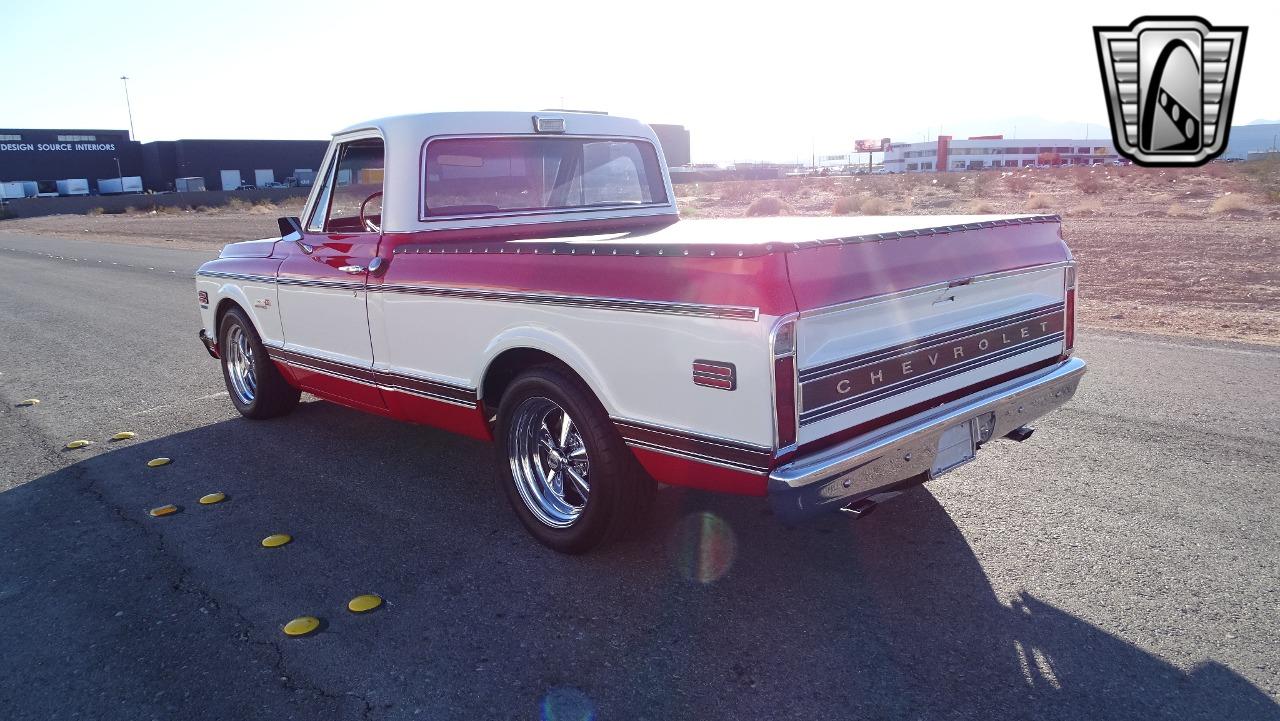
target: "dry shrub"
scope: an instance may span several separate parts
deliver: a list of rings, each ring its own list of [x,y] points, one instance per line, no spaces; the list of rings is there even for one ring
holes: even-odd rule
[[[959,174],[947,172],[937,173],[933,184],[941,188],[945,188],[949,190],[954,190],[960,185],[961,177]]]
[[[86,211],[85,214],[88,216],[100,216],[104,214],[104,209],[101,207],[95,207]]]
[[[978,172],[974,175],[971,190],[972,197],[979,198],[988,195],[991,186],[994,182],[997,176],[992,172]]]
[[[233,197],[227,200],[226,205],[227,208],[233,210],[243,210],[249,207],[251,205],[242,199]]]
[[[1253,213],[1257,211],[1244,195],[1228,193],[1216,199],[1210,206],[1210,213],[1216,214],[1229,213]]]
[[[1263,159],[1251,161],[1241,164],[1241,181],[1247,188],[1249,192],[1254,193],[1264,198],[1271,203],[1280,203],[1280,154],[1272,153]]]
[[[778,197],[774,196],[765,196],[759,198],[752,202],[746,210],[744,214],[751,217],[787,215],[794,212],[791,207]]]
[[[1165,215],[1172,218],[1185,217],[1197,217],[1198,214],[1182,205],[1177,203],[1173,203],[1165,210]]]
[[[896,176],[896,183],[900,191],[907,193],[927,184],[928,177],[926,173],[920,173],[908,172]]]
[[[885,215],[890,209],[890,204],[883,198],[875,196],[864,198],[860,206],[860,210],[863,215]]]
[[[1071,216],[1082,217],[1086,217],[1096,215],[1100,213],[1102,209],[1101,205],[1096,200],[1085,200],[1066,213]]]
[[[1025,205],[1026,210],[1032,210],[1047,209],[1053,206],[1053,202],[1052,198],[1044,194],[1038,193],[1029,193]]]
[[[1202,167],[1200,172],[1209,177],[1220,179],[1232,178],[1235,174],[1231,171],[1230,166],[1224,163],[1215,161],[1208,164]]]
[[[750,181],[727,181],[718,184],[718,191],[717,195],[723,200],[734,201],[740,201],[757,195],[759,191],[755,186],[757,185]]]
[[[852,196],[842,196],[834,202],[832,210],[832,215],[846,215],[854,213],[860,210],[863,198]]]
[[[1102,179],[1096,175],[1093,171],[1082,169],[1076,172],[1075,187],[1082,193],[1089,195],[1097,194],[1106,188]]]
[[[991,214],[996,213],[995,208],[985,200],[975,199],[969,203],[965,211],[970,214]]]
[[[155,211],[162,214],[176,214],[185,212],[189,209],[183,206],[182,206],[156,205]]]
[[[1004,184],[1009,191],[1018,195],[1027,194],[1032,186],[1032,179],[1028,176],[1024,174],[1016,174],[1008,176],[1004,180]]]

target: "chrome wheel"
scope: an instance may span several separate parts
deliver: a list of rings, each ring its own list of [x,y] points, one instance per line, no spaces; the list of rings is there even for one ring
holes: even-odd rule
[[[509,461],[513,478],[520,496],[528,508],[542,523],[555,528],[566,528],[575,522],[584,510],[590,493],[589,478],[590,465],[586,446],[573,420],[560,405],[544,397],[535,397],[524,400],[514,413],[509,427],[507,443]]]
[[[228,329],[224,352],[227,372],[232,391],[242,405],[251,405],[256,397],[257,389],[257,377],[252,343],[242,327],[236,323],[232,323]]]

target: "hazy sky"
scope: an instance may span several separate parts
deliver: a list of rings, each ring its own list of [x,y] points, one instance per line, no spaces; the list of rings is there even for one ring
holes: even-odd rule
[[[1093,137],[1108,134],[1091,25],[1125,25],[1144,12],[1203,15],[1212,23],[1250,26],[1235,115],[1236,124],[1280,117],[1280,3],[1227,1],[939,3],[768,2],[520,2],[396,3],[373,0],[285,2],[10,2],[0,12],[0,127],[128,127],[119,75],[128,74],[137,139],[216,138],[319,138],[353,122],[386,115],[437,110],[572,108],[598,109],[651,122],[685,124],[692,132],[694,161],[715,162],[755,159],[790,160],[847,150],[858,136],[922,141],[927,135],[1002,132],[1027,137],[1044,123],[1068,123]]]

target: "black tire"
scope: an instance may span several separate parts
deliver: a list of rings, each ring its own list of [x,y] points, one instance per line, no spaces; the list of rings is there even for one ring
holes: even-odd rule
[[[220,363],[225,383],[233,405],[244,417],[259,420],[282,416],[291,412],[299,403],[301,392],[289,384],[271,361],[252,323],[240,307],[231,307],[223,316],[218,331]],[[252,372],[256,386],[248,399],[233,381],[230,357],[236,354],[232,344],[237,335],[242,335],[252,356]]]
[[[568,554],[579,554],[626,535],[645,515],[657,486],[639,465],[596,397],[580,379],[558,366],[537,366],[516,377],[508,387],[500,401],[495,434],[500,483],[514,511],[529,532],[539,541],[553,550]],[[513,434],[513,423],[528,401],[536,406],[542,400],[549,400],[568,414],[589,458],[589,492],[578,516],[565,526],[557,527],[539,518],[533,507],[536,502],[523,496],[516,463],[511,459],[518,454],[519,432]]]

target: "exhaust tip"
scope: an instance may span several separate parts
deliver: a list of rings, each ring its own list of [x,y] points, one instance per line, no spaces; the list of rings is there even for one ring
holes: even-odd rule
[[[861,518],[868,515],[877,508],[879,504],[875,501],[869,498],[865,498],[849,504],[840,508],[841,512],[850,514],[855,518]]]
[[[1025,425],[1014,429],[1005,436],[1007,438],[1015,441],[1022,442],[1027,440],[1035,433],[1035,428]]]

